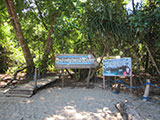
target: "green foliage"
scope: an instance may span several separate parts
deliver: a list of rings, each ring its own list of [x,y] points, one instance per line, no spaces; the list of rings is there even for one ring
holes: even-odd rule
[[[136,14],[129,14],[125,7],[127,2],[123,0],[89,0],[85,1],[77,0],[23,0],[25,1],[18,0],[14,0],[15,4],[16,10],[22,29],[25,38],[32,54],[35,65],[38,68],[42,63],[46,42],[48,38],[48,33],[51,26],[54,28],[54,33],[52,34],[53,44],[52,42],[53,52],[52,49],[49,56],[50,60],[46,63],[50,70],[54,70],[53,63],[51,56],[52,54],[61,53],[89,53],[93,54],[97,57],[102,56],[105,47],[107,49],[105,55],[106,56],[114,56],[119,55],[123,57],[127,57],[131,56],[133,59],[133,67],[138,70],[138,65],[144,70],[147,53],[146,54],[145,44],[147,44],[151,50],[156,61],[159,62],[160,44],[160,36],[159,38],[160,30],[160,17],[159,0],[141,5],[141,7],[136,9]],[[7,55],[11,59],[10,66],[18,66],[25,65],[25,62],[21,48],[18,41],[16,37],[12,26],[10,22],[8,13],[3,2],[1,2],[0,7],[0,43],[3,47],[8,48],[5,50],[12,53]],[[151,65],[149,67],[153,68]]]
[[[5,73],[7,71],[9,62],[10,62],[9,58],[5,49],[5,48],[2,47],[0,43],[0,67],[1,65],[0,69],[0,73]]]
[[[148,67],[145,65],[148,63],[150,63],[149,65],[149,69],[153,67],[152,65],[151,62],[146,61],[147,59],[147,53],[145,48],[145,44],[147,44],[149,47],[155,60],[158,64],[159,66],[159,62],[160,50],[159,46],[160,38],[159,36],[160,32],[160,10],[159,8],[160,4],[157,3],[159,2],[152,2],[148,4],[145,4],[142,9],[138,10],[137,10],[135,15],[131,15],[129,18],[130,22],[130,27],[131,25],[134,29],[134,31],[136,42],[142,45],[141,47],[138,47],[139,51],[138,53],[140,57],[139,57],[140,62],[139,63],[143,68],[146,67],[145,69]],[[145,64],[141,64],[143,63],[147,63]]]

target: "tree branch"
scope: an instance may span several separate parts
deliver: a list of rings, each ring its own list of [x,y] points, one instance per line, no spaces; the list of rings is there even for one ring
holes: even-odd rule
[[[156,63],[154,59],[148,46],[146,45],[148,44],[145,45],[151,59],[156,69],[159,76],[160,76],[160,72]]]
[[[43,25],[44,26],[47,31],[48,29],[48,28],[43,19],[42,13],[38,4],[37,0],[35,0],[35,3],[37,7],[40,17],[41,20]]]
[[[4,88],[8,86],[15,80],[18,80],[16,78],[18,73],[24,70],[25,69],[27,69],[27,67],[25,67],[21,69],[16,71],[14,75],[13,74],[13,79],[11,79],[11,81],[7,83],[8,84],[3,87]]]
[[[90,76],[89,79],[93,78],[94,75],[97,70],[99,69],[105,55],[107,47],[107,45],[104,45],[104,49],[103,54],[100,61],[98,65],[94,70]]]

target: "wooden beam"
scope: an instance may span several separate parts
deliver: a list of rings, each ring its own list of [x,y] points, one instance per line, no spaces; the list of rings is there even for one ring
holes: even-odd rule
[[[91,68],[90,68],[88,73],[87,82],[87,87],[89,87],[90,77],[91,72]]]

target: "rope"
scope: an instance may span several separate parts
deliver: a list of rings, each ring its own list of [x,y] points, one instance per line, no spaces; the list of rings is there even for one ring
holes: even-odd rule
[[[146,85],[150,85],[156,87],[156,88],[160,88],[160,87],[149,82],[147,82],[139,86],[137,86],[131,87],[126,84],[120,80],[116,81],[115,81],[111,79],[110,80],[115,83],[119,83],[125,85],[127,88],[132,89],[130,88],[135,89],[137,89],[142,87]],[[154,101],[150,99],[147,97],[141,97],[141,99],[146,99],[147,101],[155,103],[157,101]],[[116,91],[112,92],[115,94],[118,94],[118,92]]]
[[[151,100],[147,97],[141,97],[141,99],[145,99],[150,102],[154,102]]]
[[[149,84],[155,87],[160,88],[160,87],[151,83]]]
[[[148,97],[141,97],[141,99],[145,99],[150,102],[155,103],[160,103],[158,101],[149,99]]]
[[[160,88],[160,87],[149,82],[147,82],[139,86],[137,86],[131,87],[126,84],[120,80],[116,81],[115,81],[111,79],[110,80],[115,83],[120,83],[126,86],[127,88],[132,89],[137,89],[142,87],[146,85],[150,85],[155,87]]]

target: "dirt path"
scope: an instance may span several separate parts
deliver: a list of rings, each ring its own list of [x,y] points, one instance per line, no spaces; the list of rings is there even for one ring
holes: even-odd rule
[[[76,88],[72,89],[68,87],[66,88],[61,88],[55,87],[53,88],[47,88],[38,92],[37,94],[30,98],[28,98],[0,97],[0,120],[107,120],[120,120],[122,119],[115,107],[115,104],[120,101],[125,101],[123,100],[127,99],[134,104],[137,109],[145,120],[159,120],[160,116],[160,105],[155,104],[151,103],[145,103],[141,100],[138,100],[136,97],[125,94],[121,94],[117,95],[112,92],[105,90],[100,89],[102,88],[85,89],[87,88]]]

